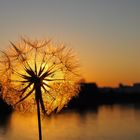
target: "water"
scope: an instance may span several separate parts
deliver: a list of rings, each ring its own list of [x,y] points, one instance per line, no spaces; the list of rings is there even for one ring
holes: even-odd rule
[[[123,106],[119,105],[116,105],[112,106],[101,106],[97,108],[93,111],[82,112],[72,111],[68,111],[58,114],[52,115],[52,116],[48,118],[44,118],[42,121],[43,136],[43,140],[59,140],[57,139],[64,140],[139,140],[140,138],[140,110],[139,106],[135,105],[131,105]],[[38,138],[37,125],[37,121],[36,114],[23,114],[15,112],[10,115],[4,117],[0,114],[0,140],[37,140]]]

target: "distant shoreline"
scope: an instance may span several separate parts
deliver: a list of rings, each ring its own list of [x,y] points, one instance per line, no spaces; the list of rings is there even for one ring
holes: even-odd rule
[[[91,108],[91,109],[95,107],[95,106],[104,105],[122,104],[140,103],[140,85],[138,84],[137,83],[134,87],[124,86],[116,88],[106,87],[102,88],[98,88],[96,84],[94,83],[82,83],[81,85],[81,89],[78,96],[73,98],[68,105],[69,108],[80,108],[82,109]]]

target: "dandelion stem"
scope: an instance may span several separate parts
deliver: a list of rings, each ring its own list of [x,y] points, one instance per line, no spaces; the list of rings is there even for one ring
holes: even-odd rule
[[[39,136],[39,140],[42,140],[42,134],[41,123],[40,110],[40,105],[39,104],[41,92],[41,88],[39,84],[36,84],[35,87],[35,92],[36,90],[35,94],[37,107],[37,111],[38,121],[38,126]]]
[[[37,101],[37,110],[38,122],[38,126],[39,136],[39,140],[42,140],[42,134],[41,123],[40,112],[39,101]]]

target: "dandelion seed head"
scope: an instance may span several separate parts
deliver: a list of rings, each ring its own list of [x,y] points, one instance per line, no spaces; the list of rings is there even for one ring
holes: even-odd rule
[[[45,109],[44,112],[49,114],[56,109],[58,113],[72,98],[78,94],[79,86],[78,82],[80,77],[78,74],[78,66],[77,61],[74,56],[71,49],[68,48],[64,45],[55,43],[50,40],[32,40],[23,38],[18,42],[14,43],[10,41],[10,47],[5,51],[0,51],[0,79],[2,86],[2,97],[8,104],[12,105],[16,109],[20,111],[36,111],[35,100],[35,94],[36,84],[40,86],[41,92],[40,96],[43,100],[41,101]]]

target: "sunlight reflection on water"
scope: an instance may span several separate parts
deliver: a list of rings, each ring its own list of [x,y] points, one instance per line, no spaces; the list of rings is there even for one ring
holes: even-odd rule
[[[79,112],[73,111],[69,111],[57,114],[55,114],[42,120],[43,138],[45,140],[54,140],[58,139],[65,140],[117,140],[139,140],[140,138],[140,110],[139,106],[130,105],[128,106],[121,106],[118,105],[114,106],[101,106],[95,111]],[[22,114],[15,112],[10,115],[6,116],[0,116],[0,140],[13,140],[17,139],[24,140],[37,140],[38,138],[37,125],[37,121],[36,114]]]

